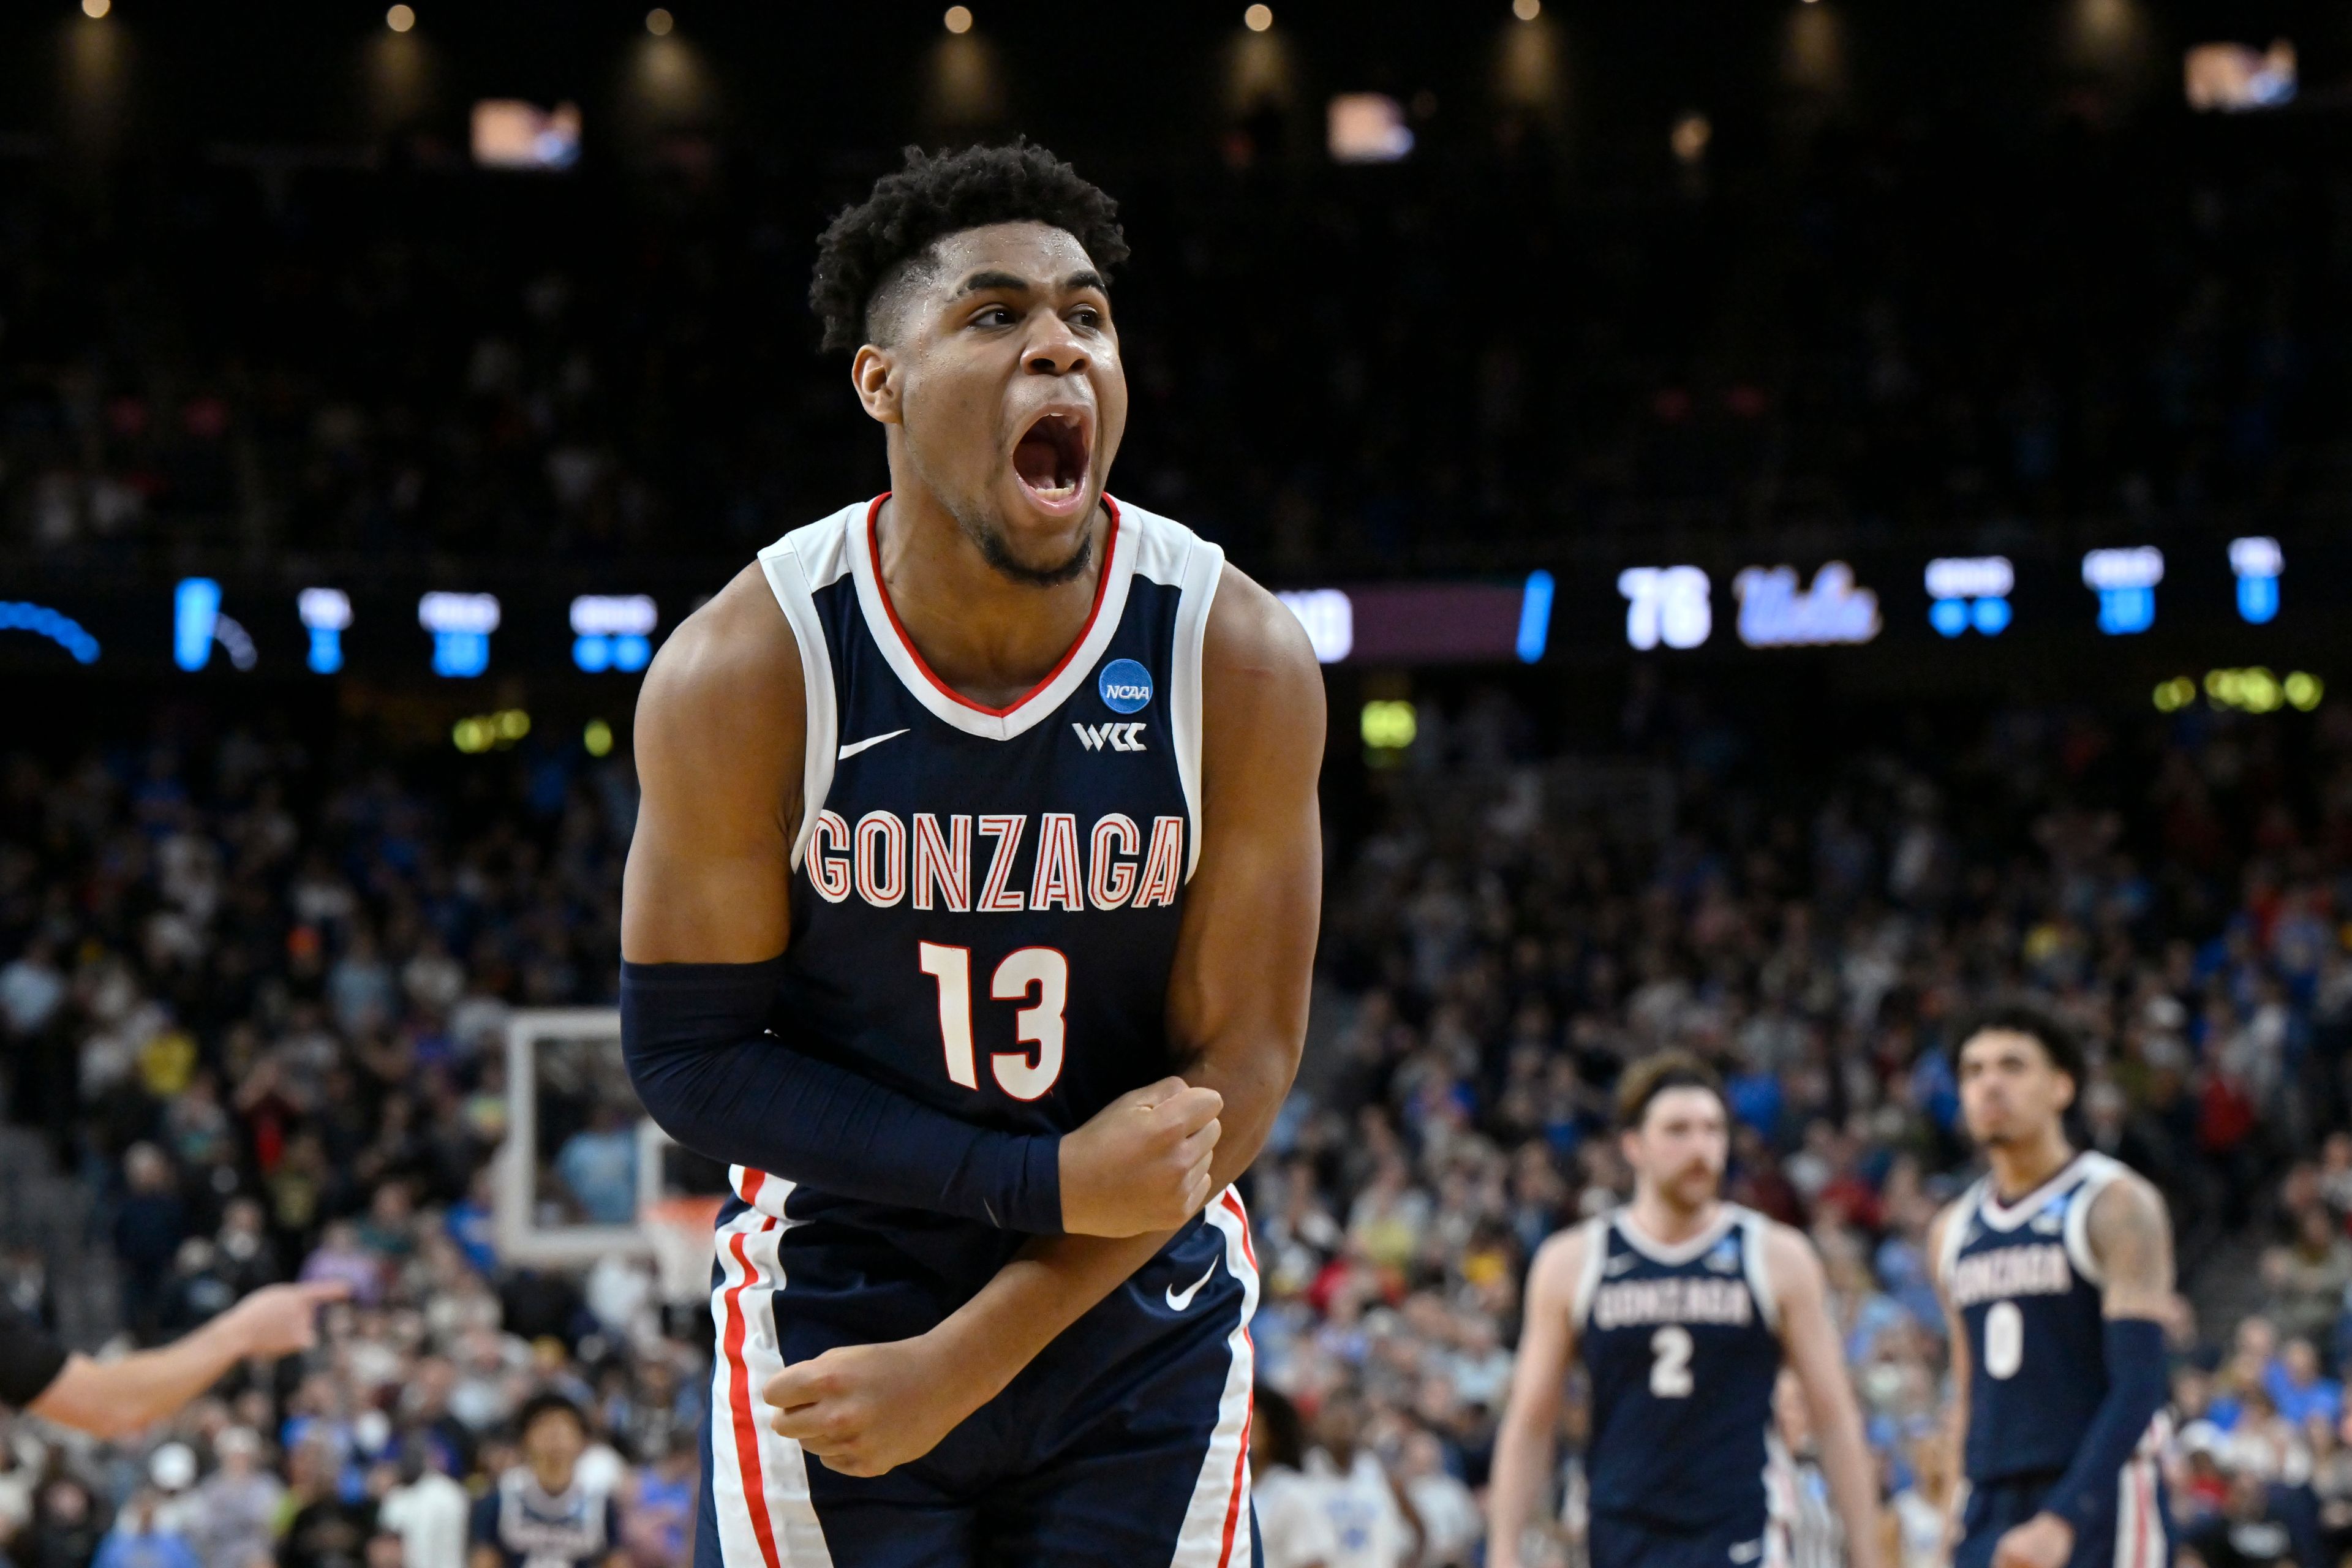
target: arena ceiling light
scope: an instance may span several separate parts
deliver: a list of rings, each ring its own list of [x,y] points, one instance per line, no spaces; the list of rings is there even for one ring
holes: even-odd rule
[[[969,7],[961,5],[949,6],[943,16],[943,26],[949,33],[961,36],[969,32],[974,25],[973,14]]]
[[[385,25],[389,30],[396,34],[406,34],[415,26],[416,18],[415,10],[407,4],[394,4],[385,13]]]
[[[1263,33],[1270,29],[1273,24],[1273,14],[1269,5],[1263,4],[1253,4],[1246,8],[1244,15],[1244,25],[1253,33]]]
[[[1401,161],[1412,152],[1416,138],[1405,122],[1404,110],[1394,98],[1383,93],[1358,92],[1337,95],[1328,101],[1327,127],[1328,151],[1334,162],[1345,163],[1377,163]]]
[[[647,13],[645,21],[646,31],[656,37],[667,37],[674,30],[675,21],[671,13],[666,8],[656,6]]]
[[[1523,22],[1534,22],[1542,13],[1541,0],[1513,0],[1512,12],[1516,18]]]

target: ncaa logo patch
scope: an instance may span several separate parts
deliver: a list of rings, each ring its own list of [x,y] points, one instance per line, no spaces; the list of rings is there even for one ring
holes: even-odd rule
[[[1098,690],[1103,701],[1113,711],[1125,714],[1139,711],[1149,704],[1153,695],[1153,685],[1150,674],[1141,664],[1132,659],[1119,658],[1104,667],[1098,676]]]

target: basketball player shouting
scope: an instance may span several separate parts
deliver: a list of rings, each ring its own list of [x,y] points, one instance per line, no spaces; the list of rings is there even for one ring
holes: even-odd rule
[[[1961,1033],[1957,1064],[1964,1118],[1990,1171],[1937,1219],[1928,1242],[1951,1331],[1956,1428],[1962,1436],[1968,1486],[1954,1568],[2162,1568],[2170,1559],[2158,1458],[2168,1386],[2162,1320],[2173,1310],[2172,1240],[2165,1204],[2150,1185],[2106,1155],[2071,1148],[2062,1121],[2084,1078],[2082,1048],[2064,1024],[2036,1007],[2016,1004],[1991,1010]]]
[[[1879,1522],[1875,1483],[1817,1254],[1798,1232],[1718,1197],[1729,1150],[1727,1110],[1717,1077],[1693,1056],[1667,1051],[1628,1066],[1616,1091],[1622,1149],[1636,1177],[1630,1205],[1546,1241],[1531,1263],[1517,1368],[1497,1444],[1489,1498],[1489,1568],[1518,1568],[1522,1534],[1542,1494],[1571,1356],[1580,1352],[1591,1391],[1589,1558],[1593,1568],[1780,1568],[1788,1563],[1791,1478],[1774,1468],[1767,1454],[1774,1391],[1784,1356],[1802,1385],[1853,1568],[1879,1568]]]
[[[1235,1179],[1255,1156],[1297,1068],[1318,916],[1323,686],[1303,632],[1287,610],[1186,528],[1104,493],[1129,407],[1107,278],[1127,257],[1112,201],[1041,148],[1020,144],[909,160],[824,235],[812,299],[886,445],[891,489],[785,535],[676,632],[648,674],[635,723],[644,801],[625,883],[624,1044],[646,1106],[681,1142],[735,1167],[717,1232],[716,1361],[697,1552],[699,1568],[1250,1562],[1246,1462],[1256,1276]]]

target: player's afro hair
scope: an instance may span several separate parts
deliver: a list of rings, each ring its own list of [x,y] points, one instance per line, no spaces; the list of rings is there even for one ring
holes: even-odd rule
[[[909,145],[902,169],[879,178],[866,200],[837,214],[820,237],[810,292],[811,306],[822,322],[824,350],[852,352],[869,339],[868,313],[876,296],[903,266],[919,258],[940,238],[967,229],[1007,222],[1038,222],[1066,230],[1076,237],[1105,280],[1129,255],[1112,198],[1047,150],[1022,138],[1007,144],[932,154]]]

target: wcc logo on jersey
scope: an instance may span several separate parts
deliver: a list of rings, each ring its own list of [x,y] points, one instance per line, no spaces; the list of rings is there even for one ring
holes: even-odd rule
[[[1098,678],[1098,692],[1106,706],[1118,714],[1133,714],[1150,704],[1153,694],[1152,679],[1143,665],[1132,659],[1119,658],[1103,667]],[[1074,721],[1073,728],[1087,751],[1141,752],[1146,749],[1142,736],[1147,726],[1141,722],[1092,725]]]

